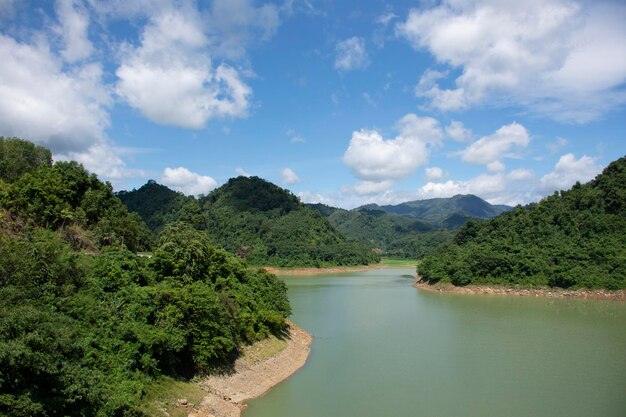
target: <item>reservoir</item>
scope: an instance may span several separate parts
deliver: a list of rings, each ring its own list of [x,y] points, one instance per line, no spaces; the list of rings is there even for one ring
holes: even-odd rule
[[[315,337],[308,363],[293,376],[270,391],[266,396],[250,402],[244,417],[500,417],[505,416],[622,417],[626,415],[626,302],[516,297],[454,295],[419,291],[411,287],[413,270],[396,269],[307,277],[285,277],[293,310],[292,320]]]

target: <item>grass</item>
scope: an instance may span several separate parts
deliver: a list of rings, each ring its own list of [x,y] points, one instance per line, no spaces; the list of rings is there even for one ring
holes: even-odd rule
[[[157,417],[163,416],[180,417],[187,417],[189,410],[184,407],[177,406],[177,399],[186,399],[188,403],[196,405],[200,403],[206,394],[199,386],[191,382],[178,381],[168,377],[161,377],[148,386],[144,397],[137,408],[146,415]]]
[[[399,268],[416,269],[417,261],[413,259],[402,259],[386,258],[382,258],[380,264],[382,266],[390,268]]]
[[[242,359],[251,365],[253,365],[263,361],[271,357],[284,349],[286,345],[286,341],[278,338],[271,334],[269,337],[265,339],[248,346],[244,346],[242,350]]]

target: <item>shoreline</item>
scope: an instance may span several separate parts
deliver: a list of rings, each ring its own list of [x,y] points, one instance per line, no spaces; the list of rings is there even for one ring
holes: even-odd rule
[[[259,361],[248,360],[244,357],[238,358],[234,365],[234,373],[227,375],[212,375],[204,378],[199,384],[207,393],[197,408],[191,409],[187,417],[240,417],[247,406],[246,401],[263,396],[272,388],[288,378],[305,365],[310,352],[310,346],[314,337],[288,320],[288,335],[285,339],[286,344],[281,350]]]
[[[501,286],[477,285],[470,285],[462,287],[458,287],[448,283],[440,283],[430,284],[424,281],[419,280],[419,275],[413,287],[424,291],[438,293],[446,293],[468,295],[520,296],[527,297],[562,298],[570,298],[596,300],[603,300],[626,301],[626,290],[611,291],[600,289],[595,290],[589,289],[585,289],[571,290],[559,288],[520,288]]]
[[[262,266],[261,268],[277,276],[311,276],[335,273],[363,272],[372,270],[387,269],[413,269],[414,271],[415,265],[411,262],[406,265],[398,265],[376,264],[372,265],[350,266],[323,267],[319,268],[315,267],[288,268],[284,268],[269,266]]]

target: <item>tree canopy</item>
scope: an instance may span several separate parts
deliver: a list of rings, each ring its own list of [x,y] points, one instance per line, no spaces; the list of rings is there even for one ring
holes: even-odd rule
[[[515,209],[488,221],[471,221],[461,228],[452,242],[424,259],[418,266],[418,272],[423,279],[431,282],[448,281],[456,285],[479,284],[534,285],[570,288],[596,288],[619,289],[626,288],[626,156],[613,162],[595,179],[584,185],[577,183],[568,191],[555,192],[538,203]]]
[[[101,182],[76,162],[59,162],[30,168],[0,190],[0,416],[140,416],[139,403],[149,383],[164,375],[176,378],[187,378],[228,366],[243,345],[283,331],[286,317],[291,313],[285,283],[263,270],[252,270],[239,258],[213,246],[209,234],[182,222],[172,222],[164,227],[155,243],[153,257],[141,257],[132,251],[142,248],[145,226],[138,215],[129,213],[107,184]],[[67,235],[93,242],[88,251]]]

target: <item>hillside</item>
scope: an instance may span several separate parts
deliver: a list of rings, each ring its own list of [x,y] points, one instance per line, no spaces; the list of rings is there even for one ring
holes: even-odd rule
[[[422,261],[417,269],[422,279],[431,282],[448,281],[455,285],[480,284],[531,285],[560,287],[621,289],[626,288],[626,156],[612,163],[595,179],[584,185],[577,184],[568,191],[557,192],[538,203],[516,208],[488,221],[471,221],[461,228],[453,242]]]
[[[174,191],[163,185],[158,184],[153,180],[149,180],[147,183],[138,189],[130,191],[121,191],[115,194],[130,211],[137,213],[141,217],[151,230],[159,232],[166,224],[178,219],[178,214],[183,207],[188,203],[193,201],[194,197],[186,197],[181,193]]]
[[[388,205],[380,206],[373,204],[363,206],[357,209],[380,210],[395,214],[413,217],[423,221],[442,226],[449,229],[453,229],[457,228],[466,221],[472,218],[485,219],[494,217],[512,208],[504,205],[492,205],[484,200],[474,195],[456,195],[449,198],[437,198],[411,201],[402,203],[397,205]]]
[[[20,167],[21,176],[3,175],[0,179],[0,362],[0,416],[143,416],[139,405],[149,387],[164,378],[182,380],[220,370],[232,363],[242,346],[283,332],[290,309],[285,283],[263,270],[254,271],[234,256],[212,246],[206,233],[179,222],[167,225],[161,233],[151,259],[140,257],[129,250],[144,249],[147,227],[113,195],[111,188],[74,161],[51,164],[49,154],[25,141],[10,139],[0,143],[0,147],[7,145],[13,151],[0,153],[0,167]],[[33,150],[44,158],[26,158]]]
[[[192,197],[183,197],[161,185],[149,183],[139,189],[118,194],[133,210],[133,202],[142,202],[141,196],[158,195],[150,201],[150,210],[137,210],[153,230],[159,230],[166,222],[178,220],[191,224],[194,228],[208,232],[212,243],[253,263],[280,266],[304,266],[349,265],[376,263],[380,259],[366,244],[350,242],[333,228],[331,224],[318,213],[304,205],[290,192],[258,177],[236,177],[199,200]]]
[[[507,206],[494,206],[476,196],[470,195],[459,195],[449,198],[441,198],[406,202],[395,206],[380,206],[373,204],[362,206],[353,210],[347,210],[331,207],[321,204],[312,204],[308,205],[327,218],[334,227],[350,240],[359,241],[380,249],[384,256],[419,259],[432,253],[439,244],[450,242],[454,235],[454,231],[471,219],[491,218],[511,208]]]

